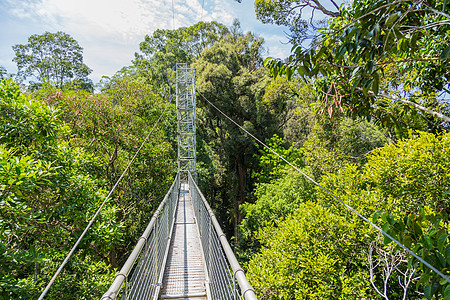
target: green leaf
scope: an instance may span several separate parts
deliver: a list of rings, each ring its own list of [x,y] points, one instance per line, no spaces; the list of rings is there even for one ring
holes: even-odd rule
[[[403,242],[404,246],[408,248],[410,248],[412,243],[412,240],[410,236],[409,235],[405,237],[402,242]]]
[[[341,46],[337,54],[336,55],[336,60],[338,60],[343,56],[346,51],[346,44],[345,44],[341,45]]]
[[[447,242],[448,236],[448,234],[441,234],[443,235],[439,236],[437,245],[440,252],[443,252],[444,250],[444,246]]]
[[[425,296],[427,299],[431,299],[432,294],[431,293],[431,286],[427,285],[426,287],[425,285],[424,292]]]
[[[378,96],[379,88],[379,77],[377,76],[375,76],[372,84],[372,90],[376,97],[377,94]]]
[[[444,284],[445,289],[444,287],[444,299],[446,300],[450,300],[450,282],[449,284],[448,281],[446,287]]]
[[[264,65],[267,67],[271,66],[273,63],[273,58],[271,57],[267,57],[264,61]]]
[[[304,67],[302,66],[298,66],[297,70],[300,75],[302,76],[306,76],[306,71]]]
[[[440,56],[441,59],[444,60],[448,59],[450,56],[450,46],[447,46],[442,52]]]
[[[450,264],[450,244],[447,244],[446,248],[445,249],[445,257],[448,264]]]
[[[376,212],[375,212],[372,219],[373,221],[374,224],[378,218],[384,213],[382,212],[384,211],[380,210]]]
[[[418,238],[418,236],[422,235],[422,228],[415,222],[414,221],[413,226],[414,233]]]
[[[425,247],[431,250],[433,247],[431,239],[428,235],[423,235],[423,239],[424,245]]]
[[[288,81],[289,80],[291,80],[293,72],[291,68],[287,67],[286,68],[285,72],[287,76]]]
[[[395,13],[391,14],[387,19],[385,23],[385,26],[388,27],[392,26],[393,23],[398,19],[398,15],[396,11]]]
[[[438,259],[437,262],[438,260],[442,268],[445,268],[446,264],[445,258],[438,252],[435,253]]]
[[[384,237],[384,241],[383,241],[385,245],[387,245],[391,243],[392,241],[389,237],[385,236]]]

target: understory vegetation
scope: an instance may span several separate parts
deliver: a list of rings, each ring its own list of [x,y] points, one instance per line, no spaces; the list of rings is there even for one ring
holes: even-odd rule
[[[243,32],[237,19],[230,28],[217,22],[203,22],[173,30],[159,29],[144,38],[133,61],[111,77],[106,77],[95,86],[87,77],[91,70],[82,63],[82,47],[65,33],[33,35],[27,44],[14,46],[19,73],[15,75],[0,71],[0,299],[24,299],[37,298],[150,131],[159,116],[163,116],[86,236],[48,294],[47,299],[97,299],[105,292],[146,226],[176,175],[177,143],[175,103],[175,63],[184,61],[196,70],[198,184],[214,210],[259,299],[450,299],[450,283],[368,223],[372,222],[445,275],[450,277],[450,120],[449,116],[450,6],[444,1],[355,1],[332,10],[301,0],[256,1],[254,6],[261,22],[289,26],[293,48],[292,56],[282,61],[264,57],[264,40],[254,33]],[[37,45],[44,41],[74,48],[73,71],[51,70],[58,61],[48,65],[26,57],[42,58]],[[297,168],[295,169],[222,116],[209,101]],[[298,12],[307,7],[320,11],[324,20],[316,22]],[[60,52],[47,54],[60,58]]]

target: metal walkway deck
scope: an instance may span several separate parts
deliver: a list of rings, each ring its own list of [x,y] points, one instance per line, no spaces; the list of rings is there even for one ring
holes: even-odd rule
[[[194,300],[207,299],[206,286],[206,272],[197,224],[195,222],[192,200],[189,191],[189,185],[186,183],[182,183],[180,189],[179,198],[176,211],[174,228],[163,278],[163,284],[160,299],[189,299]]]

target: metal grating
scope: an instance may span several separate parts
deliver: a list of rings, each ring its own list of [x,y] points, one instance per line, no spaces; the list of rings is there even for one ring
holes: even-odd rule
[[[160,299],[181,299],[185,298],[194,299],[206,299],[206,274],[197,226],[195,222],[192,201],[188,189],[188,184],[184,183],[181,186],[173,234],[163,279],[163,284]]]

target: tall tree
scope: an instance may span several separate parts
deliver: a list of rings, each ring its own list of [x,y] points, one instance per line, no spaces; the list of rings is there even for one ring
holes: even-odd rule
[[[36,34],[29,37],[27,44],[17,44],[12,47],[15,53],[14,61],[17,65],[19,78],[26,79],[32,76],[41,83],[51,83],[60,88],[64,86],[68,81],[75,80],[82,82],[91,82],[87,77],[92,71],[88,66],[83,63],[83,49],[76,40],[66,33],[60,31],[56,33],[46,32],[40,35]]]
[[[198,98],[199,114],[199,133],[203,140],[213,151],[213,164],[218,171],[212,180],[217,180],[209,186],[215,185],[219,187],[217,201],[221,198],[224,203],[220,209],[224,216],[233,211],[235,232],[237,236],[237,226],[242,218],[239,205],[252,199],[251,193],[253,183],[251,175],[254,169],[259,167],[254,157],[257,150],[252,139],[218,113],[205,99],[209,100],[237,122],[262,139],[268,138],[279,131],[277,120],[276,108],[280,104],[276,101],[263,103],[263,97],[265,88],[269,81],[262,63],[261,53],[263,40],[250,33],[242,34],[237,26],[227,37],[210,48],[203,51],[201,56],[191,65],[197,70],[197,90],[201,93]]]
[[[141,53],[136,53],[134,63],[138,75],[143,76],[163,93],[168,97],[171,92],[171,87],[170,80],[174,80],[175,73],[173,68],[176,63],[189,63],[205,49],[211,46],[229,33],[228,28],[223,24],[216,22],[199,22],[189,27],[181,27],[175,30],[157,29],[151,36],[147,35],[142,43],[140,43],[140,49]]]

